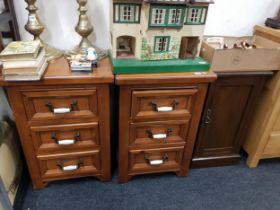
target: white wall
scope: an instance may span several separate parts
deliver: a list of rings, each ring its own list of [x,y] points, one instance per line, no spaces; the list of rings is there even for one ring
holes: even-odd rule
[[[266,18],[275,16],[280,6],[280,0],[215,0],[215,4],[210,6],[206,28],[205,35],[219,35],[238,36],[251,35],[253,26],[264,22]],[[76,0],[37,0],[38,12],[42,21],[45,25],[46,29],[43,33],[42,38],[51,44],[61,49],[70,49],[76,45],[77,45],[80,39],[74,30],[78,18],[77,5]],[[95,29],[96,37],[92,36],[89,38],[93,41],[100,47],[106,49],[110,48],[109,23],[109,5],[112,0],[88,0],[88,7],[89,9],[88,14]],[[25,10],[26,4],[24,0],[14,0],[19,24],[20,32],[23,39],[31,39],[31,36],[24,30],[24,26],[27,20],[27,11]]]
[[[75,32],[74,28],[78,20],[78,5],[75,0],[37,0],[38,13],[41,20],[44,24],[46,28],[42,35],[43,40],[45,40],[49,43],[56,47],[64,50],[72,48],[78,44],[80,40],[80,36]],[[110,0],[88,0],[88,14],[90,21],[94,27],[95,32],[96,36],[92,35],[90,36],[90,40],[94,41],[100,47],[107,49],[110,47],[109,40],[109,4]],[[33,37],[25,31],[24,26],[27,21],[27,12],[25,8],[27,4],[22,0],[13,0],[15,4],[15,8],[17,16],[19,27],[20,32],[22,39],[30,39]]]
[[[277,13],[280,8],[280,0],[214,0],[216,4],[210,5],[210,9],[208,15],[206,26],[205,35],[214,35],[235,36],[239,36],[252,35],[253,30],[253,26],[257,24],[263,24],[268,17],[275,17]]]

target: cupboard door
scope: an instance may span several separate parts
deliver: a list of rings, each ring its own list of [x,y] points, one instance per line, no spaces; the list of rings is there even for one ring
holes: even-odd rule
[[[239,152],[248,126],[248,121],[263,86],[268,73],[238,73],[234,74],[224,73],[220,73],[216,82],[211,85],[208,94],[203,116],[201,120],[200,127],[192,162],[192,167],[205,167],[227,165],[238,163],[240,158]]]

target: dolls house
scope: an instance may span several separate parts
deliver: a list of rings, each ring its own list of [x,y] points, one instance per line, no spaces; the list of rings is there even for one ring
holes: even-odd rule
[[[199,51],[201,44],[209,3],[212,3],[212,0],[114,0],[111,9],[112,18],[111,30],[112,52],[113,59],[134,58],[141,60],[161,60],[194,58],[199,55]]]

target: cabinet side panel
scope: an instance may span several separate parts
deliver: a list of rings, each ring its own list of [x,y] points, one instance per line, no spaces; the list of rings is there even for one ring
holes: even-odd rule
[[[97,92],[99,116],[100,116],[99,120],[100,128],[100,137],[101,155],[102,173],[101,180],[104,181],[109,181],[111,178],[111,162],[110,141],[110,111],[109,86],[107,85],[100,85],[102,86],[98,86]]]
[[[42,181],[40,174],[39,166],[35,156],[35,150],[33,146],[30,131],[28,125],[27,116],[24,107],[23,99],[19,89],[15,88],[7,88],[7,91],[10,103],[11,106],[13,111],[16,123],[20,138],[21,144],[23,148],[23,150],[27,163],[34,188],[42,188],[46,185]]]

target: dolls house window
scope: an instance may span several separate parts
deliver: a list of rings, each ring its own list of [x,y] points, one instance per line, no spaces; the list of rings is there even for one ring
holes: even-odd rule
[[[166,25],[165,24],[166,8],[152,8],[151,17],[151,25],[156,26]]]
[[[114,22],[119,23],[139,23],[140,21],[140,5],[136,4],[114,4]]]
[[[167,52],[169,48],[169,45],[170,37],[166,36],[162,36],[160,37],[155,37],[154,50],[154,52]]]
[[[200,25],[205,24],[206,17],[207,13],[207,7],[201,7],[195,6],[197,7],[190,7],[187,9],[186,16],[185,24],[196,25]]]
[[[150,15],[150,19],[149,26],[152,27],[159,27],[178,26],[182,26],[183,24],[182,18],[183,19],[184,8],[179,6],[163,6],[153,5],[151,6]]]
[[[134,37],[130,36],[122,36],[117,38],[117,57],[120,58],[131,58],[135,57],[135,42],[136,42]]]
[[[181,25],[182,23],[181,18],[182,20],[182,17],[183,9],[173,8],[175,9],[169,9],[169,12],[168,25]]]

